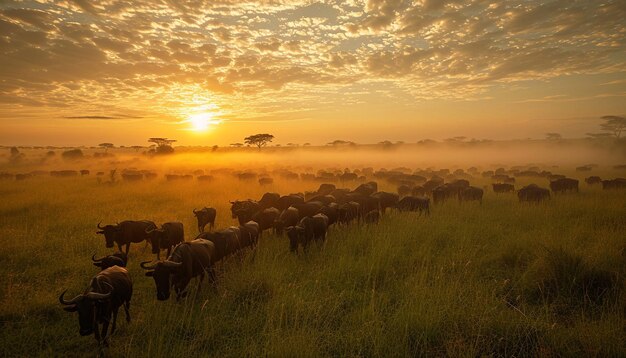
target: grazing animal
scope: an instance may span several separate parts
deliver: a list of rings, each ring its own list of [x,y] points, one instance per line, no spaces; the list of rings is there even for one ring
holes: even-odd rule
[[[398,185],[397,192],[400,197],[402,197],[407,196],[411,194],[411,187],[408,185],[404,184],[399,186]]]
[[[579,191],[578,187],[579,181],[575,179],[567,178],[559,178],[550,182],[550,189],[555,193],[564,193],[568,191],[573,191],[577,192]]]
[[[150,235],[150,240],[152,248],[152,253],[157,255],[157,259],[160,259],[160,251],[165,249],[167,252],[167,258],[170,255],[172,248],[180,243],[184,242],[184,228],[182,223],[178,222],[167,222],[162,225],[160,229],[152,229],[146,230],[146,234]]]
[[[622,178],[614,178],[616,179],[606,180],[602,180],[602,186],[603,190],[614,189],[622,189],[626,188],[626,179]]]
[[[279,205],[279,201],[281,196],[277,193],[268,192],[264,194],[263,194],[262,198],[258,201],[259,207],[260,205],[260,210],[272,207],[276,207]]]
[[[66,307],[62,308],[68,312],[78,312],[79,318],[79,332],[81,336],[91,335],[93,333],[98,343],[107,342],[109,322],[112,320],[111,334],[115,332],[118,311],[120,306],[124,306],[127,322],[131,321],[129,310],[133,291],[133,286],[132,281],[128,272],[124,267],[114,266],[100,272],[92,279],[89,287],[84,293],[77,296],[70,300],[65,300],[64,296],[67,291],[66,289],[59,297],[59,302]]]
[[[298,225],[299,217],[299,210],[293,207],[289,207],[281,212],[278,218],[275,220],[274,225],[275,234],[281,236],[285,227]]]
[[[464,188],[460,190],[458,195],[459,201],[463,202],[464,201],[479,201],[482,205],[483,189],[475,187],[469,186],[471,187]]]
[[[115,225],[109,225],[103,226],[99,223],[97,226],[100,230],[96,233],[104,235],[107,248],[112,248],[116,243],[119,250],[121,251],[123,246],[125,246],[125,253],[128,254],[131,243],[139,243],[143,241],[148,241],[150,237],[146,232],[147,230],[156,229],[155,222],[145,220],[141,221],[123,221]]]
[[[256,247],[259,237],[260,231],[259,224],[254,221],[249,221],[243,225],[239,226],[241,246],[244,247]]]
[[[294,194],[289,194],[291,195],[282,196],[280,197],[277,208],[280,210],[284,210],[290,207],[290,206],[294,206],[305,203],[304,197]]]
[[[258,223],[259,227],[259,234],[262,234],[263,231],[268,230],[274,227],[274,223],[279,216],[280,215],[280,211],[274,207],[270,207],[263,210],[253,215],[251,219],[252,220]],[[241,225],[245,225],[250,220],[246,220],[244,223],[240,222]]]
[[[207,224],[209,225],[209,230],[212,230],[214,228],[216,216],[217,212],[215,208],[209,207],[205,207],[200,210],[193,209],[194,216],[197,218],[198,223],[198,227],[199,233],[204,232],[204,229]]]
[[[602,180],[599,176],[592,176],[585,178],[585,183],[589,184],[587,185],[592,185],[599,184],[603,181]]]
[[[242,243],[240,239],[241,233],[237,227],[230,227],[220,231],[200,234],[196,239],[204,239],[210,241],[214,244],[214,262],[219,261],[233,254],[242,248]]]
[[[427,193],[426,189],[422,186],[416,185],[418,186],[413,187],[413,188],[411,191],[411,196],[420,197],[426,196],[427,194]]]
[[[329,227],[337,222],[339,217],[339,205],[336,203],[331,203],[327,205],[322,207],[319,211],[320,214],[325,214],[328,218],[328,225]]]
[[[379,200],[380,208],[380,209],[383,215],[385,213],[387,208],[391,208],[395,207],[399,200],[399,195],[394,193],[382,192],[377,192],[371,195],[371,196],[376,198]]]
[[[496,193],[510,193],[515,191],[514,187],[512,184],[504,183],[495,183],[493,184],[492,185],[493,191]]]
[[[299,221],[303,218],[308,216],[312,216],[318,213],[324,205],[320,202],[316,201],[310,201],[304,203],[291,205],[297,209],[298,209],[299,215]]]
[[[334,184],[326,183],[321,183],[317,191],[318,194],[321,195],[327,195],[329,194],[336,189],[336,186]]]
[[[396,208],[400,211],[419,211],[421,216],[422,213],[430,214],[430,198],[420,197],[407,196],[402,199],[397,203]]]
[[[441,203],[453,197],[458,194],[458,189],[454,187],[450,184],[444,184],[437,187],[432,190],[432,196],[434,205],[435,204]]]
[[[233,219],[238,217],[241,213],[245,213],[251,217],[255,213],[262,209],[258,202],[251,200],[245,200],[243,201],[231,201],[231,213]]]
[[[316,201],[320,202],[324,205],[328,205],[337,201],[335,197],[331,195],[316,195],[306,200],[307,202],[312,201]]]
[[[103,270],[113,266],[126,267],[128,259],[126,254],[122,252],[116,252],[114,254],[97,259],[95,257],[95,253],[92,257],[93,265],[99,267]]]
[[[380,218],[380,212],[376,210],[373,210],[364,215],[364,219],[363,217],[365,223],[376,224],[379,222]]]
[[[173,287],[178,299],[186,296],[186,289],[192,278],[199,276],[199,288],[206,273],[214,283],[215,277],[213,269],[213,264],[218,261],[216,258],[216,247],[212,241],[201,239],[196,239],[190,242],[184,242],[176,246],[170,256],[165,260],[159,261],[151,265],[147,265],[150,261],[142,262],[140,265],[143,269],[148,270],[145,275],[154,279],[157,291],[157,299],[161,301],[169,299],[170,295],[170,288]]]
[[[518,190],[518,198],[520,202],[534,202],[538,203],[542,201],[550,198],[550,193],[548,189],[542,188],[534,184],[530,184]]]
[[[372,185],[372,182],[368,183],[367,183],[359,185],[356,189],[351,192],[360,194],[364,196],[368,196],[376,192],[377,190],[377,185]]]
[[[258,180],[259,184],[260,185],[268,185],[273,184],[274,181],[273,178],[267,177],[263,177]]]
[[[348,202],[339,206],[338,211],[338,218],[337,222],[348,225],[351,222],[359,217],[360,209],[360,204],[356,202]]]
[[[291,226],[286,229],[288,237],[290,241],[290,250],[297,253],[300,245],[305,252],[309,243],[314,240],[323,242],[325,240],[328,226],[328,218],[322,214],[316,214],[316,215],[303,218],[297,226]]]

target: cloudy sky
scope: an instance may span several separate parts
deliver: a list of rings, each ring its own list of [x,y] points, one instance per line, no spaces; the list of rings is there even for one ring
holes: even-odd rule
[[[542,137],[545,132],[559,132],[566,136],[579,137],[598,128],[600,115],[626,114],[626,2],[622,0],[473,0],[370,0],[366,1],[196,0],[113,0],[0,1],[0,144],[46,144],[63,145],[96,144],[106,140],[119,144],[144,144],[148,136],[176,137],[181,144],[227,145],[255,132],[274,133],[278,143],[323,143],[340,138],[367,144],[387,139],[411,142],[426,138],[440,139],[455,136],[496,139]]]

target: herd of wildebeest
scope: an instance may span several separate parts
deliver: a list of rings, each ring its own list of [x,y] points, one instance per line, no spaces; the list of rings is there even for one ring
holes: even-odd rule
[[[179,299],[185,297],[191,279],[198,278],[198,288],[206,275],[212,284],[216,283],[214,268],[218,262],[247,248],[255,249],[263,232],[273,230],[277,236],[286,236],[290,251],[297,254],[305,252],[312,242],[322,246],[332,225],[376,224],[387,210],[412,211],[429,216],[431,203],[435,205],[451,199],[467,202],[482,202],[483,194],[487,187],[470,186],[470,180],[481,175],[493,181],[491,188],[494,192],[505,195],[516,192],[520,202],[538,203],[550,198],[551,193],[578,192],[580,181],[545,171],[512,169],[480,172],[475,168],[465,170],[428,170],[410,172],[406,170],[374,171],[370,169],[336,172],[319,171],[317,175],[309,174],[281,173],[282,179],[301,179],[322,182],[315,191],[283,195],[271,192],[266,193],[258,200],[250,199],[231,201],[231,215],[240,225],[214,230],[217,209],[210,207],[192,210],[198,222],[199,233],[193,241],[185,241],[183,224],[179,222],[165,222],[160,227],[151,221],[123,221],[116,224],[98,225],[97,233],[104,236],[107,248],[117,247],[120,252],[98,259],[92,255],[93,264],[102,269],[91,281],[89,288],[83,293],[69,300],[64,297],[67,290],[60,295],[59,300],[67,312],[79,312],[80,335],[94,334],[97,341],[106,343],[109,323],[113,321],[110,334],[114,332],[119,308],[124,305],[126,320],[130,322],[129,308],[133,290],[131,277],[125,268],[128,264],[128,254],[131,243],[150,243],[157,260],[139,263],[146,276],[154,278],[157,300],[169,300],[171,288]],[[585,178],[586,185],[601,185],[605,190],[626,188],[626,178],[603,180],[595,175]],[[535,184],[526,185],[516,191],[515,182],[517,177],[542,178],[549,180],[549,189]],[[397,186],[397,192],[379,191],[377,180]],[[239,180],[255,180],[258,175],[251,173],[235,173]],[[362,182],[352,190],[337,187],[335,183],[356,183]],[[197,180],[215,180],[212,176],[196,173]],[[264,176],[258,179],[261,186],[272,182],[270,177]],[[136,171],[132,180],[141,180],[146,174]],[[160,260],[161,250],[167,250],[166,259]],[[184,174],[166,179],[188,179]]]

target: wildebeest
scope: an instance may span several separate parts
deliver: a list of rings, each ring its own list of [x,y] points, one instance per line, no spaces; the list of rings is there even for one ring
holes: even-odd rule
[[[319,241],[323,242],[325,240],[328,226],[328,218],[323,214],[316,214],[316,215],[303,218],[296,227],[289,227],[286,229],[290,242],[290,249],[293,253],[298,251],[298,246],[302,246],[304,251],[311,241]]]
[[[368,196],[376,192],[377,190],[377,184],[376,186],[372,185],[372,182],[367,183],[363,184],[360,185],[351,192],[360,194],[364,196]]]
[[[512,184],[504,183],[495,183],[493,184],[492,185],[493,191],[496,193],[507,193],[514,192],[514,187]]]
[[[255,247],[258,242],[259,235],[260,233],[259,224],[254,221],[249,221],[243,225],[239,225],[241,246],[244,247]]]
[[[550,198],[550,193],[548,189],[542,188],[534,184],[530,184],[520,189],[517,194],[520,202],[537,202],[537,203]]]
[[[81,176],[89,175],[90,173],[90,171],[85,169],[81,170],[80,171]]]
[[[237,200],[238,201],[231,201],[231,209],[232,219],[236,218],[243,213],[244,213],[250,217],[261,209],[260,205],[258,202],[251,200],[245,200],[241,201]]]
[[[424,211],[426,214],[430,214],[430,199],[423,197],[418,197],[408,196],[403,198],[396,204],[396,208],[400,211],[419,211],[421,215]]]
[[[264,194],[258,202],[260,210],[272,207],[278,207],[281,195],[277,193],[268,192]]]
[[[214,249],[213,262],[217,262],[239,251],[243,246],[240,239],[241,231],[237,228],[232,227],[215,232],[198,234],[197,239],[204,239],[210,241],[214,244]]]
[[[79,295],[68,301],[64,300],[65,290],[59,297],[59,302],[67,307],[62,308],[68,312],[78,312],[79,316],[80,336],[86,336],[94,333],[95,337],[98,342],[106,342],[108,331],[109,322],[113,319],[112,323],[111,334],[115,332],[118,311],[120,306],[124,305],[127,323],[131,321],[129,310],[133,291],[133,286],[132,281],[128,272],[125,268],[117,266],[113,266],[98,273],[91,281],[90,286],[84,293]]]
[[[379,198],[372,196],[359,193],[351,193],[346,196],[345,200],[356,202],[360,204],[360,208],[359,215],[363,215],[368,212],[374,210],[380,210],[380,202]]]
[[[289,207],[281,212],[279,216],[274,223],[274,230],[277,235],[282,235],[285,227],[298,225],[299,217],[299,213],[298,209],[293,207]]]
[[[126,245],[125,252],[128,256],[128,254],[131,243],[138,243],[149,240],[149,236],[145,231],[157,228],[154,222],[145,220],[141,221],[123,221],[117,224],[103,226],[99,223],[97,226],[100,231],[97,231],[97,234],[104,234],[107,248],[112,248],[116,243],[119,250],[122,251],[122,246]]]
[[[568,191],[573,191],[578,192],[578,187],[579,181],[575,179],[567,178],[560,178],[550,182],[550,189],[555,193],[564,193]]]
[[[211,175],[199,175],[198,177],[197,175],[197,180],[200,181],[205,182],[209,182],[214,180],[214,177]]]
[[[339,178],[341,182],[352,181],[354,181],[358,179],[358,175],[354,173],[351,173],[347,172],[340,175]]]
[[[612,189],[621,189],[626,188],[626,179],[622,178],[614,178],[616,179],[606,180],[602,180],[602,186],[603,190]]]
[[[407,196],[411,194],[411,188],[410,186],[405,184],[406,185],[402,185],[398,186],[397,191],[398,195],[401,197]]]
[[[280,211],[274,207],[270,207],[258,212],[250,219],[258,223],[259,227],[259,234],[266,230],[273,228],[276,220],[280,216]],[[246,220],[245,222],[240,222],[241,226],[247,222],[251,220]]]
[[[423,186],[417,185],[412,188],[411,193],[410,195],[413,196],[418,197],[422,197],[427,195],[427,191],[426,190]]]
[[[326,215],[328,219],[328,226],[330,226],[334,224],[338,221],[339,215],[339,205],[336,203],[330,203],[330,204],[323,206],[319,211],[319,213]]]
[[[197,219],[198,223],[198,229],[200,233],[204,232],[204,229],[207,224],[209,224],[209,230],[213,230],[217,212],[215,208],[209,207],[205,207],[199,210],[194,209],[193,212]]]
[[[167,222],[162,225],[160,229],[149,229],[145,231],[149,236],[152,248],[152,253],[157,255],[157,259],[160,259],[160,251],[166,249],[168,258],[173,247],[184,241],[184,228],[182,222]]]
[[[186,295],[186,289],[192,278],[199,276],[199,287],[206,272],[213,282],[215,278],[213,268],[213,264],[218,261],[216,258],[216,249],[214,243],[208,240],[200,239],[196,239],[190,242],[184,242],[176,246],[170,256],[165,260],[159,261],[151,265],[147,265],[150,261],[142,262],[140,265],[143,269],[148,270],[145,275],[154,279],[157,290],[157,299],[162,301],[170,298],[170,287],[174,288],[178,300]]]
[[[305,202],[304,197],[299,195],[293,194],[288,194],[290,195],[281,196],[278,202],[278,204],[277,208],[280,210],[284,210],[290,207],[290,206],[294,206]]]
[[[371,195],[373,197],[377,198],[379,201],[380,209],[383,214],[385,213],[387,208],[393,208],[398,203],[399,199],[399,195],[394,193],[390,193],[381,191],[382,192],[377,192]]]
[[[585,178],[585,183],[589,184],[587,185],[592,185],[599,184],[602,182],[601,178],[598,176],[592,176]]]
[[[93,265],[99,267],[103,270],[113,266],[126,267],[128,258],[127,259],[127,255],[122,252],[116,252],[114,254],[97,259],[95,257],[95,253],[92,257]]]
[[[300,221],[303,217],[312,216],[319,212],[322,207],[323,207],[323,203],[316,201],[310,201],[305,203],[297,204],[293,205],[293,207],[297,208],[299,213],[299,217]]]
[[[458,196],[459,201],[478,201],[482,204],[483,190],[483,189],[471,186],[470,187],[464,188],[459,191]]]
[[[259,179],[258,180],[259,185],[268,185],[273,184],[274,181],[273,178],[268,177],[264,177]]]
[[[337,201],[335,197],[331,195],[316,195],[307,200],[308,201],[315,201],[320,202],[324,205],[328,205]]]
[[[380,218],[380,212],[376,210],[372,210],[364,215],[363,219],[365,223],[378,223]]]
[[[321,195],[327,195],[331,193],[332,191],[336,189],[336,187],[334,184],[326,183],[321,183],[317,191],[318,194]]]
[[[360,208],[360,204],[356,202],[348,202],[339,206],[338,211],[338,218],[337,222],[344,224],[348,224],[359,217]]]

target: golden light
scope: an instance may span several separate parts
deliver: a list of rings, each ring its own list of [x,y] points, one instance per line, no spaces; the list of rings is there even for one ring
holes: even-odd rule
[[[191,126],[191,130],[199,132],[206,131],[213,122],[213,113],[200,113],[194,114],[189,116],[187,121]]]

